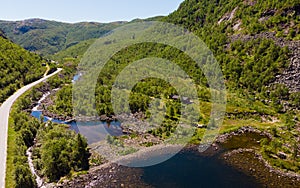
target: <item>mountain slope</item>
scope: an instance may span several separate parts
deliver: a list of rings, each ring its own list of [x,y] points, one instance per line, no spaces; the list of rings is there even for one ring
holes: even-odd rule
[[[7,39],[0,36],[0,95],[0,103],[2,103],[6,98],[14,93],[17,89],[42,77],[47,68],[41,65],[46,62],[39,56],[35,54],[29,52],[17,45],[13,43]]]
[[[81,58],[90,46],[91,45],[97,40],[95,39],[90,39],[88,40],[82,41],[77,44],[76,44],[58,52],[51,56],[52,59],[57,60],[60,62],[64,62],[62,61],[66,58],[78,59],[79,62]]]
[[[232,127],[249,125],[269,132],[271,136],[270,140],[266,139],[262,141],[261,146],[257,151],[273,166],[289,171],[300,173],[300,147],[299,143],[300,124],[299,120],[300,90],[300,60],[299,56],[300,44],[300,0],[288,0],[284,1],[276,0],[269,1],[259,0],[186,0],[180,5],[179,9],[161,20],[184,26],[195,33],[210,47],[222,68],[229,94],[225,120],[222,129],[228,131],[233,131]],[[272,112],[262,111],[258,104],[265,104]],[[273,119],[269,125],[264,123],[266,115]],[[247,112],[246,107],[255,111]],[[253,119],[253,113],[258,115]]]
[[[17,21],[0,21],[0,29],[2,29],[11,40],[28,50],[33,51],[42,55],[46,55],[53,54],[59,51],[67,48],[81,41],[86,40],[93,38],[97,38],[124,23],[125,22],[117,22],[106,24],[91,22],[84,22],[72,24],[53,21],[44,20],[40,19],[27,19],[29,20]]]
[[[277,60],[282,64],[271,73],[271,77],[264,81],[259,79],[258,82],[262,82],[265,86],[271,83],[283,83],[275,80],[275,76],[277,80],[285,69],[291,64],[295,64],[295,59],[300,64],[299,58],[297,58],[297,48],[299,48],[300,30],[300,0],[278,1],[265,1],[235,0],[231,1],[225,0],[221,1],[209,0],[202,1],[194,0],[186,0],[180,5],[179,9],[162,20],[182,25],[188,28],[199,36],[210,48],[213,51],[219,62],[223,67],[224,73],[229,82],[236,86],[238,85],[244,88],[252,86],[243,82],[244,77],[243,73],[248,73],[249,71],[245,70],[247,64],[257,64],[257,60],[252,58],[262,56],[269,48],[262,45],[260,50],[253,53],[253,50],[260,48],[259,46],[264,41],[278,47],[283,50],[285,55],[281,54],[271,54],[272,57],[279,57],[267,59],[273,62]],[[285,84],[293,91],[300,91],[294,87],[291,84]],[[251,88],[260,91],[263,86]],[[234,58],[243,63],[234,62]],[[232,75],[231,72],[237,72],[236,76]],[[265,70],[261,70],[257,73],[263,73]],[[256,44],[251,44],[255,40],[257,40]],[[241,41],[247,44],[242,46]],[[255,70],[248,66],[252,72]],[[248,51],[244,49],[248,45]],[[267,65],[262,67],[267,69]],[[251,74],[245,77],[253,76]],[[298,84],[300,86],[300,81]]]
[[[215,0],[207,0],[203,1],[195,0],[186,0],[180,5],[179,9],[167,17],[166,20],[169,21],[186,26],[192,30],[197,30],[202,27],[222,27],[223,31],[229,34],[239,33],[246,34],[255,34],[268,31],[272,32],[276,32],[277,37],[285,37],[289,39],[299,39],[300,27],[299,23],[300,23],[300,0],[288,0],[284,1],[278,0],[273,1],[255,0],[257,1],[249,0],[221,0],[223,1]]]
[[[178,10],[166,17],[156,19],[181,25],[198,35],[208,46],[212,50],[222,69],[228,92],[228,100],[225,120],[220,132],[230,132],[244,126],[251,126],[268,132],[272,135],[270,140],[265,140],[257,150],[269,163],[280,168],[299,173],[300,169],[300,147],[299,143],[300,117],[299,108],[300,104],[299,59],[300,40],[299,25],[299,0],[278,1],[224,0],[186,0]],[[171,60],[188,72],[190,77],[200,81],[195,83],[201,88],[205,83],[200,82],[203,77],[191,63],[186,61],[187,57],[179,56],[180,52],[171,49],[165,50],[164,46],[149,44],[128,47],[126,51],[121,51],[113,57],[99,79],[100,84],[96,87],[96,92],[100,93],[97,97],[97,110],[99,115],[105,114],[109,116],[113,113],[110,102],[110,89],[119,70],[125,67],[128,62],[133,62],[138,59],[154,56],[164,58],[177,57]],[[147,115],[147,111],[149,100],[148,96],[156,97],[163,93],[167,98],[174,92],[170,86],[158,80],[153,79],[138,83],[132,91],[131,112],[140,111]],[[151,130],[151,134],[164,138],[171,134],[174,122],[166,121],[161,129]],[[175,103],[169,102],[166,116],[167,120],[177,120],[180,113]],[[203,107],[209,105],[209,92],[197,91]],[[209,119],[209,109],[203,113],[199,124],[207,123]],[[53,103],[60,104],[66,103],[64,97],[62,101],[57,96]],[[191,141],[198,142],[201,135],[199,130]],[[52,108],[56,114],[68,110],[63,108]],[[284,160],[280,158],[282,153],[286,157]]]
[[[293,66],[300,64],[298,56],[299,42],[299,0],[276,1],[228,0],[186,0],[179,9],[167,17],[156,19],[182,25],[202,38],[214,53],[222,68],[228,91],[228,100],[225,119],[220,133],[231,132],[243,126],[251,126],[266,132],[271,136],[260,142],[261,147],[251,148],[256,154],[261,156],[274,166],[293,172],[300,173],[300,147],[299,143],[300,117],[299,109],[300,103],[300,95],[299,90],[293,88],[291,84],[283,83],[278,80],[287,78],[293,72],[298,76],[300,71]],[[206,84],[200,71],[184,55],[174,49],[167,49],[166,46],[153,44],[139,44],[120,51],[113,57],[99,78],[99,84],[96,89],[97,108],[98,114],[112,115],[111,100],[111,88],[118,73],[130,62],[148,57],[174,58],[172,60],[185,70],[198,86],[198,94],[201,105],[201,117],[198,123],[210,126],[208,123],[210,118],[210,93],[209,88],[204,88]],[[130,102],[131,113],[141,112],[147,115],[150,97],[157,98],[164,94],[166,102],[166,120],[160,128],[148,132],[153,136],[165,139],[173,133],[180,115],[180,102],[169,99],[170,95],[175,93],[174,88],[158,79],[149,79],[137,84],[133,90]],[[54,105],[45,109],[57,114],[72,111],[72,84],[60,90],[53,98]],[[83,45],[74,46],[67,49],[62,57],[75,57],[83,52],[87,47],[85,42]],[[190,142],[199,144],[203,129],[199,128]],[[85,111],[89,110],[83,105]],[[236,149],[240,149],[238,145]]]

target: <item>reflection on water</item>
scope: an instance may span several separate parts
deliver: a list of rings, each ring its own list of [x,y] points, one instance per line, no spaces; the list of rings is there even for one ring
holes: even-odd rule
[[[70,129],[82,134],[83,135],[88,139],[88,143],[90,144],[98,142],[106,139],[107,135],[116,136],[124,135],[123,134],[121,126],[121,123],[117,121],[113,121],[109,123],[100,121],[82,122],[77,122],[73,121],[71,122],[67,122],[60,120],[56,119],[52,119],[48,117],[43,117],[45,122],[49,121],[60,124],[66,124],[70,126]],[[41,115],[42,117],[42,112],[40,111],[32,111],[31,115],[36,118],[40,119]]]
[[[95,143],[103,140],[106,139],[107,135],[115,136],[119,136],[124,134],[123,133],[120,122],[116,121],[108,122],[110,123],[100,121],[80,122],[70,121],[72,122],[66,122],[61,120],[49,118],[50,117],[43,117],[43,121],[45,122],[50,121],[54,123],[62,124],[66,124],[70,126],[70,129],[75,131],[78,133],[80,133],[87,138],[89,144]],[[44,94],[40,100],[39,100],[37,105],[32,109],[31,115],[36,118],[40,119],[42,115],[42,111],[39,111],[38,108],[41,104],[41,103],[46,97],[50,95],[50,91],[49,93]],[[72,81],[73,83],[80,79],[83,73],[79,73],[74,76]]]
[[[94,122],[96,121],[92,121],[90,122],[77,122],[76,126],[78,127],[80,133],[85,136],[88,140],[89,145],[90,144],[98,142],[106,139],[107,135],[116,136],[124,135],[123,134],[121,126],[121,123],[117,121],[113,121],[109,123],[100,121]]]

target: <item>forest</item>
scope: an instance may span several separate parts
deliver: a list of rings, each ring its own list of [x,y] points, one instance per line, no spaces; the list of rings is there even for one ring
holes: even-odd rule
[[[251,120],[251,125],[265,130],[261,117],[266,116],[270,118],[274,116],[280,120],[277,128],[266,128],[275,135],[274,142],[262,142],[262,150],[266,158],[270,159],[274,165],[294,171],[299,171],[299,165],[290,166],[296,161],[292,159],[288,162],[283,162],[279,159],[273,161],[270,156],[277,154],[280,150],[289,153],[295,152],[295,139],[292,133],[284,137],[288,130],[294,130],[296,121],[288,121],[289,118],[298,116],[299,92],[291,92],[286,85],[274,83],[275,77],[279,75],[289,66],[291,54],[289,47],[281,47],[272,39],[265,37],[258,38],[254,35],[261,33],[274,32],[277,36],[289,41],[299,40],[299,4],[298,0],[280,1],[258,1],[253,4],[238,0],[232,1],[207,1],[190,0],[182,2],[178,10],[166,17],[158,17],[150,20],[163,21],[181,25],[199,36],[212,51],[215,57],[220,64],[226,83],[228,94],[227,116],[221,131],[226,132],[233,131]],[[210,106],[210,91],[207,87],[207,82],[202,72],[193,61],[176,49],[159,44],[145,43],[131,46],[116,53],[106,65],[99,75],[96,90],[96,109],[99,116],[105,114],[109,116],[114,115],[111,103],[111,90],[117,76],[130,63],[143,58],[154,57],[164,58],[176,63],[181,68],[197,83],[197,92],[201,105]],[[170,85],[162,80],[153,78],[144,80],[136,84],[131,92],[130,103],[130,109],[131,113],[143,112],[148,118],[151,114],[148,108],[153,98],[162,98],[166,104],[165,120],[161,128],[148,131],[153,135],[163,138],[167,138],[172,134],[181,115],[179,101],[174,101],[170,96],[177,94],[176,90]],[[67,86],[62,92],[58,92],[55,98],[55,108],[50,108],[51,112],[58,113],[69,112],[72,105],[71,97],[62,96],[70,94],[71,86]],[[201,106],[202,110],[198,120],[193,123],[207,124],[209,119],[209,107]],[[199,143],[203,131],[199,130],[195,134],[191,142]],[[250,36],[250,40],[245,41],[241,39],[233,40],[231,36]],[[79,109],[87,114],[92,114],[92,104],[89,108]],[[65,61],[69,60],[75,50],[75,45],[72,53],[64,53]],[[233,19],[229,20],[223,15],[228,15],[236,8]],[[273,144],[287,142],[294,147],[284,147],[280,144]],[[87,49],[77,47],[81,54]],[[239,29],[232,29],[239,23]],[[88,104],[80,104],[79,106],[88,106]],[[128,78],[124,83],[131,80]]]
[[[77,44],[83,41],[90,39],[97,38],[117,27],[125,23],[126,22],[117,22],[105,24],[103,23],[87,22],[77,23],[75,24],[52,21],[40,19],[28,19],[23,22],[21,21],[0,21],[0,27],[12,41],[18,44],[27,50],[37,53],[44,56],[50,56],[60,51]]]
[[[41,78],[46,71],[46,67],[42,65],[46,65],[46,61],[41,57],[25,50],[19,46],[13,43],[4,37],[0,36],[0,47],[1,51],[0,56],[0,70],[1,68],[0,77],[0,104],[5,101],[5,99],[14,93],[15,91],[23,86],[33,82]]]
[[[178,10],[165,17],[155,17],[150,20],[167,22],[177,24],[196,34],[209,48],[220,65],[225,81],[227,92],[227,105],[224,122],[219,133],[228,133],[239,129],[244,126],[251,126],[271,134],[271,140],[266,139],[261,141],[259,151],[262,155],[271,165],[287,171],[300,172],[299,144],[297,128],[299,121],[300,92],[290,91],[289,86],[279,83],[275,83],[276,77],[280,76],[290,65],[292,52],[288,46],[283,47],[270,38],[266,37],[257,37],[258,34],[273,33],[278,38],[288,41],[298,41],[300,37],[300,13],[299,0],[250,1],[234,0],[207,0],[203,1],[195,0],[186,0],[180,6]],[[74,84],[70,81],[78,69],[78,65],[91,45],[97,43],[97,39],[89,39],[98,36],[93,27],[86,37],[80,38],[75,26],[67,37],[64,32],[65,26],[56,26],[52,25],[42,38],[51,38],[50,43],[54,42],[59,43],[54,45],[42,41],[41,45],[33,49],[57,61],[64,70],[61,74],[49,80],[52,89],[60,88],[55,94],[51,95],[52,105],[45,107],[47,111],[67,117],[75,117],[74,107],[87,116],[94,114],[94,107],[98,116],[114,117],[115,113],[111,101],[111,93],[114,86],[130,94],[128,111],[132,114],[142,114],[144,118],[148,118],[152,115],[149,108],[155,99],[160,99],[165,105],[157,105],[160,111],[164,111],[164,121],[160,127],[151,129],[147,133],[164,140],[170,138],[174,133],[181,118],[185,121],[197,126],[202,125],[196,129],[189,144],[199,144],[206,127],[214,123],[209,124],[212,92],[202,71],[193,60],[180,50],[163,44],[147,43],[136,44],[122,49],[112,56],[99,74],[95,90],[96,106],[89,101],[85,101],[73,104],[72,98]],[[54,182],[65,176],[71,176],[74,171],[78,172],[89,169],[87,142],[85,138],[68,130],[65,126],[44,123],[28,116],[26,109],[36,100],[41,97],[41,93],[33,90],[19,99],[12,110],[10,132],[10,157],[7,163],[11,165],[8,178],[12,179],[16,187],[36,187],[35,182],[30,174],[25,153],[28,148],[36,144],[33,139],[36,139],[39,146],[33,149],[35,165],[41,175],[46,176],[49,182]],[[179,92],[169,83],[164,80],[156,78],[144,79],[134,85],[133,89],[129,91],[126,84],[131,82],[132,77],[128,77],[116,83],[119,74],[131,63],[141,59],[154,57],[166,59],[174,63],[188,74],[195,83],[200,112],[195,120],[182,116],[181,111],[184,96],[176,97]],[[19,88],[41,77],[46,69],[43,65],[46,61],[39,56],[26,51],[4,38],[0,36],[0,47],[6,50],[0,53],[0,69],[5,71],[0,73],[0,103]],[[112,144],[123,145],[117,137],[108,137],[107,141]],[[107,32],[119,25],[104,25],[102,34]],[[191,111],[196,107],[193,103],[186,102],[183,106]],[[116,99],[118,103],[123,103],[125,99],[120,96]],[[22,33],[29,38],[34,31]],[[136,137],[139,132],[134,132],[129,136]],[[241,36],[247,36],[250,40],[243,40]],[[147,65],[137,71],[143,72]],[[150,142],[143,145],[154,146]],[[59,32],[55,31],[55,27],[60,28]],[[84,88],[79,93],[85,94]],[[136,20],[132,22],[141,22],[144,20]],[[164,74],[172,72],[172,68]],[[110,44],[115,41],[105,41]],[[30,49],[24,41],[24,46]],[[8,28],[11,24],[5,23]],[[16,139],[16,143],[11,142]]]
[[[87,145],[87,140],[82,135],[78,134],[65,125],[61,125],[48,122],[43,122],[43,116],[41,119],[37,119],[31,116],[28,112],[33,103],[37,101],[42,95],[41,89],[48,83],[42,83],[26,93],[17,100],[12,109],[9,122],[8,154],[6,182],[8,187],[27,188],[37,187],[36,182],[29,168],[26,152],[29,147],[33,147],[32,152],[34,166],[40,176],[44,177],[47,182],[54,182],[65,176],[70,176],[75,173],[89,169],[89,162],[90,154]],[[54,86],[51,84],[56,82],[50,82],[52,88]]]

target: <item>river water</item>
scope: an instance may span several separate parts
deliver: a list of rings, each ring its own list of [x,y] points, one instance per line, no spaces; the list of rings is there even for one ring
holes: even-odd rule
[[[262,187],[253,177],[249,176],[238,170],[225,164],[223,160],[217,155],[213,156],[202,156],[199,152],[193,151],[185,151],[179,153],[172,158],[165,162],[154,166],[142,168],[143,172],[142,180],[146,183],[155,187],[162,188],[171,188],[208,187],[217,187],[215,188],[224,187],[228,187],[232,188],[237,187],[241,187],[245,188],[249,187]]]
[[[239,170],[229,166],[223,162],[218,155],[210,156],[204,156],[198,152],[194,151],[185,151],[179,153],[170,159],[160,164],[149,167],[141,168],[143,171],[142,180],[146,183],[155,187],[169,188],[202,187],[262,187],[254,178],[245,174]],[[115,121],[108,124],[105,122],[81,122],[77,124],[75,121],[66,123],[66,122],[48,117],[44,117],[44,121],[50,121],[61,124],[68,124],[72,130],[79,132],[87,138],[89,144],[91,144],[105,139],[108,133],[111,135],[117,136],[122,135],[122,130],[120,126],[120,122]],[[33,117],[40,118],[42,114],[42,111],[36,110],[41,103],[50,93],[47,93],[42,97],[37,106],[33,109],[31,114]],[[79,79],[80,75],[76,75],[73,80],[73,82]],[[41,186],[42,182],[37,175],[37,181]],[[34,168],[30,169],[34,172]]]
[[[105,140],[108,134],[114,136],[118,136],[123,135],[122,129],[121,127],[121,123],[117,121],[113,121],[109,123],[101,121],[82,122],[78,122],[76,123],[75,121],[69,122],[61,121],[63,120],[54,119],[47,117],[42,117],[44,118],[44,122],[51,121],[54,123],[62,124],[66,124],[70,126],[70,129],[85,136],[87,139],[89,144],[96,143],[100,141]],[[31,115],[36,118],[40,119],[42,115],[42,111],[32,111]]]
[[[70,129],[85,136],[87,139],[89,144],[95,143],[106,139],[107,135],[118,136],[123,135],[123,133],[121,127],[121,123],[117,121],[113,121],[109,123],[101,121],[79,122],[71,121],[73,122],[67,122],[60,120],[44,116],[43,119],[44,122],[50,121],[54,123],[62,124],[66,124],[70,126]],[[38,110],[38,108],[42,103],[50,94],[50,92],[44,94],[38,102],[38,104],[32,109],[31,116],[32,116],[39,119],[43,116],[42,111]],[[82,75],[83,74],[79,73],[74,76],[72,81],[73,83],[77,81]]]

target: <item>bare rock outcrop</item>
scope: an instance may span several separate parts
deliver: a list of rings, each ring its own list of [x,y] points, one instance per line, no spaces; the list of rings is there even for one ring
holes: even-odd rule
[[[289,88],[290,92],[299,92],[300,90],[300,41],[293,41],[287,40],[283,38],[279,38],[275,36],[275,33],[271,32],[262,32],[264,33],[257,34],[253,36],[249,35],[235,35],[231,36],[231,41],[233,42],[237,40],[241,40],[245,42],[255,39],[264,38],[274,40],[275,44],[281,47],[288,47],[291,53],[290,56],[290,62],[288,66],[283,72],[282,74],[276,76],[276,78],[273,83],[278,83],[286,85]]]

